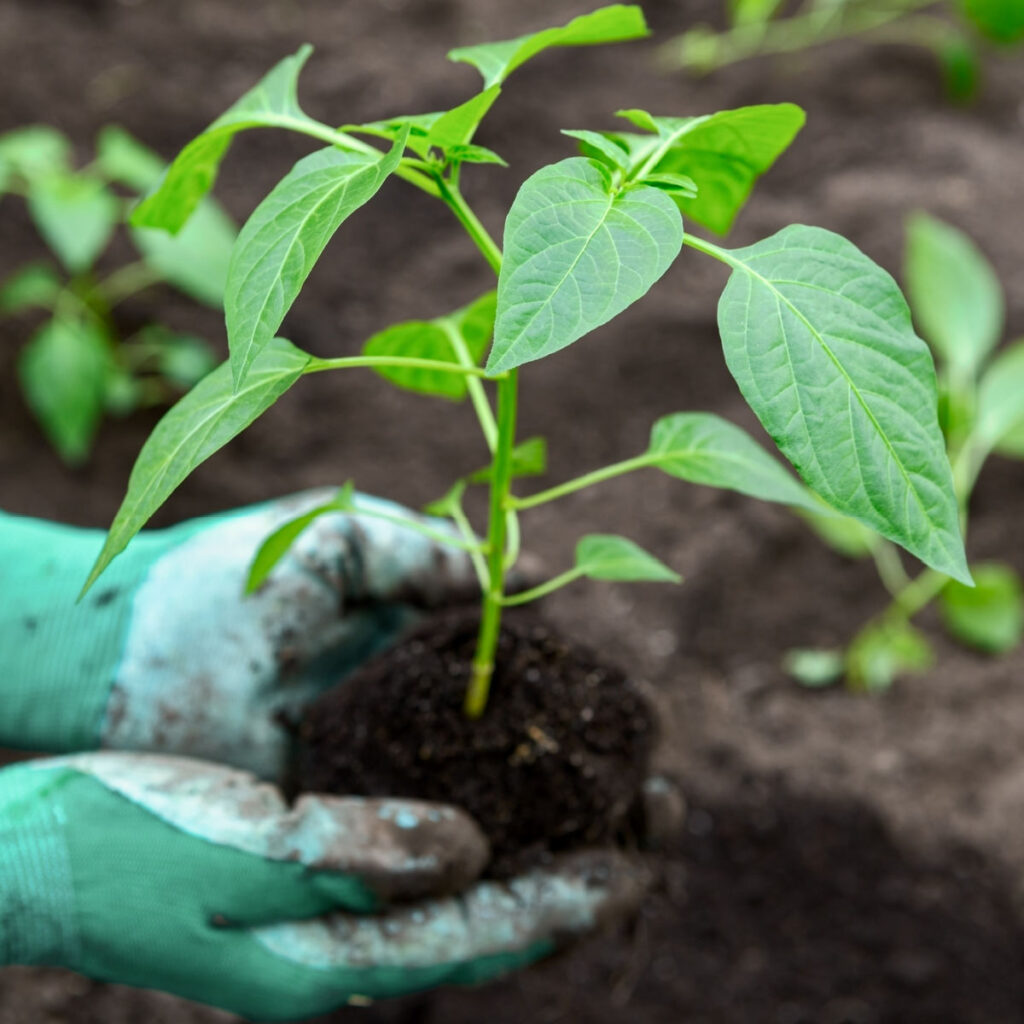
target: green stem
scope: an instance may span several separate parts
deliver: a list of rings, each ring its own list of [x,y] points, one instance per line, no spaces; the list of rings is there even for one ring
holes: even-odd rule
[[[483,556],[484,547],[479,541],[465,513],[460,500],[453,503],[450,513],[451,517],[465,539],[472,542],[474,546],[469,549],[472,565],[483,593],[488,589],[488,571],[487,564]]]
[[[910,584],[910,578],[904,569],[895,546],[883,538],[879,538],[871,547],[871,554],[884,587],[894,598]]]
[[[502,258],[501,250],[473,211],[466,202],[458,188],[439,176],[436,180],[438,193],[453,212],[486,259],[496,274],[500,273]]]
[[[907,619],[911,618],[919,612],[936,597],[949,581],[949,577],[933,569],[926,569],[904,587],[901,591],[896,594],[892,603],[884,614],[889,617],[896,616]]]
[[[480,554],[483,550],[483,546],[476,540],[468,540],[457,537],[443,531],[432,528],[414,519],[374,510],[369,510],[362,508],[357,504],[352,504],[351,508],[343,509],[353,514],[389,522],[420,534],[439,543],[472,553]]]
[[[739,267],[740,263],[732,255],[730,251],[691,234],[687,233],[684,238],[684,244],[716,259],[733,268]]]
[[[509,506],[512,460],[516,423],[518,371],[512,370],[498,385],[498,441],[495,453],[491,480],[487,545],[487,586],[484,593],[481,622],[473,663],[473,670],[464,705],[465,714],[471,718],[479,718],[486,707],[498,638],[504,597],[506,516]]]
[[[526,497],[510,499],[510,507],[520,511],[538,506],[598,483],[635,470],[653,465],[654,461],[650,455],[644,454],[594,471],[549,489]]]
[[[580,578],[585,574],[581,568],[572,568],[529,590],[504,598],[503,605],[506,607],[524,604],[542,597]]]
[[[466,382],[470,398],[489,449],[493,453],[497,447],[498,427],[490,403],[481,381],[471,376]],[[468,368],[476,366],[466,345],[465,340],[455,325],[449,318],[445,317],[438,321],[448,338],[459,365]]]
[[[127,265],[112,273],[97,284],[96,289],[103,297],[107,304],[111,308],[133,295],[162,281],[162,276],[142,260]]]
[[[488,377],[488,379],[502,379],[502,376],[492,377],[486,374],[482,369],[474,367],[465,367],[446,361],[412,357],[390,356],[358,356],[356,357],[322,358],[313,357],[304,371],[306,374],[338,369],[369,367],[397,367],[413,369],[423,369],[446,373],[460,374],[469,377]]]

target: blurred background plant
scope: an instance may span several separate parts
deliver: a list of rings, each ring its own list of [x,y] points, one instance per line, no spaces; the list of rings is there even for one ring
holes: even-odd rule
[[[908,219],[904,276],[915,325],[932,349],[938,371],[939,411],[966,536],[969,500],[983,465],[991,454],[1024,460],[1024,337],[995,352],[1003,334],[1005,299],[995,271],[971,239],[961,231],[923,212]],[[845,651],[805,649],[789,651],[785,666],[798,681],[810,686],[825,685],[844,676],[853,689],[876,690],[888,688],[898,675],[926,670],[934,662],[931,646],[910,620],[936,599],[946,631],[960,643],[989,654],[1003,654],[1020,645],[1024,631],[1024,588],[1018,574],[1007,564],[992,561],[971,565],[976,587],[970,588],[928,568],[911,578],[896,547],[851,519],[802,514],[823,540],[840,553],[852,557],[873,557],[880,577],[892,598],[886,609],[858,632]]]
[[[211,370],[217,361],[205,340],[151,322],[122,336],[115,308],[131,296],[163,281],[202,303],[220,309],[236,226],[218,204],[208,199],[179,235],[126,226],[126,214],[163,174],[164,161],[121,128],[108,126],[98,134],[94,161],[76,170],[72,165],[72,144],[62,133],[46,125],[32,125],[0,136],[0,193],[23,198],[36,228],[56,260],[23,265],[0,286],[0,316],[22,316],[37,325],[18,357],[18,375],[25,400],[54,449],[69,466],[86,462],[103,415],[122,416],[142,407],[169,404]],[[137,257],[111,269],[97,267],[120,227],[130,235]]]
[[[759,55],[788,55],[851,37],[863,37],[867,42],[922,46],[933,51],[939,59],[947,91],[954,100],[969,100],[979,88],[981,56],[990,45],[1009,46],[1024,39],[1024,0],[801,0],[797,4],[779,0],[724,0],[726,28],[721,31],[702,23],[669,41],[660,52],[665,66],[702,74]]]

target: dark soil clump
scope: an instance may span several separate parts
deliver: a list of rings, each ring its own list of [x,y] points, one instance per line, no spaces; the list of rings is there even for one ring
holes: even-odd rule
[[[463,614],[434,620],[311,705],[300,726],[294,785],[295,790],[355,795],[407,796],[458,804],[474,815],[493,845],[492,875],[507,876],[548,852],[605,842],[622,832],[640,791],[654,739],[652,708],[621,672],[531,618],[504,625],[488,708],[480,721],[468,721],[462,710],[479,621],[475,616]]]

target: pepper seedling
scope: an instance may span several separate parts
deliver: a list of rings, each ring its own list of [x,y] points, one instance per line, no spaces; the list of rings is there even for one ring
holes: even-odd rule
[[[477,68],[484,89],[451,110],[336,128],[307,117],[297,102],[297,79],[309,47],[286,59],[178,155],[158,188],[134,210],[133,224],[178,231],[207,192],[235,133],[254,127],[284,127],[327,144],[298,162],[254,212],[240,233],[229,268],[225,308],[230,357],[165,416],[143,448],[88,587],[191,470],[257,418],[306,373],[370,366],[404,388],[473,402],[490,457],[485,469],[458,482],[432,509],[448,522],[400,518],[405,525],[467,550],[481,579],[481,626],[465,708],[471,717],[485,710],[502,610],[584,577],[613,580],[679,580],[677,574],[624,537],[601,534],[581,539],[572,568],[524,593],[508,594],[506,577],[520,550],[519,514],[612,477],[649,466],[679,478],[815,511],[851,516],[944,573],[970,585],[950,470],[938,421],[935,371],[928,347],[914,334],[906,302],[894,280],[845,238],[820,228],[792,225],[744,249],[726,249],[685,229],[683,221],[726,232],[760,176],[790,144],[805,121],[802,110],[789,104],[755,106],[694,117],[658,117],[638,108],[622,111],[623,129],[571,129],[580,152],[542,168],[524,181],[506,218],[503,249],[491,237],[460,191],[460,176],[468,164],[501,164],[501,157],[474,141],[477,128],[516,68],[549,48],[637,40],[648,33],[640,8],[618,4],[518,39],[457,49],[448,56]],[[730,268],[717,315],[726,361],[749,405],[804,481],[798,481],[741,429],[710,413],[680,412],[655,422],[645,452],[529,496],[514,493],[513,478],[543,470],[543,444],[533,438],[517,446],[517,393],[521,368],[568,347],[639,300],[676,260],[685,246]],[[393,175],[447,205],[497,276],[497,289],[437,319],[399,324],[369,339],[361,355],[318,358],[275,336],[317,258],[342,223]],[[270,537],[254,562],[249,584],[256,587],[311,516],[337,510],[367,514],[349,486],[335,499]],[[487,526],[479,538],[462,508],[465,489],[481,482],[489,488]]]
[[[202,203],[188,229],[175,237],[154,229],[132,228],[129,233],[141,257],[101,276],[96,265],[128,209],[159,180],[165,165],[156,155],[121,128],[109,125],[98,135],[95,159],[82,169],[72,168],[70,140],[51,126],[33,125],[0,136],[0,191],[23,197],[35,226],[63,269],[48,263],[32,263],[21,268],[0,287],[0,314],[12,315],[42,310],[47,316],[19,354],[18,372],[25,399],[51,444],[69,465],[85,462],[103,414],[124,415],[140,407],[169,404],[205,376],[217,363],[207,343],[154,322],[125,338],[119,337],[113,309],[137,292],[160,282],[169,283],[202,303],[221,308],[229,258],[236,235],[234,224],[211,198]]]
[[[933,350],[939,369],[940,414],[964,531],[967,525],[969,500],[981,469],[991,454],[1024,459],[1024,339],[1016,340],[995,353],[1003,332],[1005,298],[993,268],[967,235],[927,214],[917,213],[908,222],[904,273],[914,319]],[[806,685],[825,685],[844,676],[852,689],[887,689],[898,675],[927,669],[934,659],[930,644],[910,621],[936,598],[946,630],[959,642],[989,654],[1005,653],[1018,646],[1024,634],[1024,585],[1010,565],[990,561],[973,566],[974,589],[931,568],[910,577],[893,544],[850,520],[808,518],[824,540],[844,555],[872,557],[891,600],[882,613],[861,629],[844,651],[803,649],[790,652],[785,663],[793,675]]]

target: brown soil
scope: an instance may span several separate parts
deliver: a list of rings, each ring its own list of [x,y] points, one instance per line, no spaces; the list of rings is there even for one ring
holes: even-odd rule
[[[619,670],[606,665],[587,650],[561,639],[539,622],[506,622],[500,635],[490,701],[479,721],[469,720],[462,711],[480,618],[466,613],[429,620],[404,643],[377,658],[307,707],[300,729],[293,788],[299,791],[372,796],[391,795],[452,802],[470,811],[492,844],[491,876],[508,878],[551,852],[615,841],[639,799],[654,738],[653,710]]]
[[[799,690],[778,669],[791,645],[841,644],[884,600],[872,567],[832,556],[786,510],[651,474],[614,481],[524,517],[525,545],[559,571],[583,532],[622,531],[686,575],[683,587],[574,585],[547,601],[544,614],[567,636],[596,648],[663,695],[667,767],[683,779],[691,808],[688,837],[662,857],[664,888],[650,896],[637,925],[480,991],[439,993],[399,1004],[339,1011],[334,1021],[706,1022],[1022,1022],[1024,1015],[1021,885],[1024,869],[1024,652],[993,660],[951,645],[930,612],[919,621],[939,652],[936,669],[875,698]],[[931,56],[911,49],[843,46],[818,55],[746,65],[698,82],[655,73],[651,47],[641,44],[538,58],[512,78],[480,140],[509,158],[512,168],[466,175],[479,213],[495,233],[519,182],[540,164],[571,153],[558,128],[610,127],[609,111],[633,105],[680,115],[788,99],[808,108],[808,128],[759,186],[728,243],[741,246],[797,220],[840,230],[891,271],[900,269],[904,215],[919,206],[966,229],[984,245],[1008,292],[1008,338],[1024,335],[1024,247],[1020,195],[1024,62],[1016,55],[990,61],[986,95],[970,109],[947,104]],[[99,126],[116,120],[169,156],[279,58],[309,38],[319,45],[300,89],[308,111],[334,123],[454,105],[477,87],[472,71],[440,59],[447,47],[519,34],[593,7],[587,0],[389,0],[381,3],[100,0],[9,0],[0,6],[1,130],[45,119],[69,131],[85,156]],[[550,484],[642,450],[653,419],[681,409],[709,409],[757,431],[722,362],[713,316],[722,270],[690,252],[623,318],[522,375],[522,435],[551,438]],[[483,461],[470,412],[395,391],[376,378],[356,373],[305,380],[251,431],[197,472],[162,511],[159,524],[352,477],[360,488],[419,507]],[[341,230],[282,332],[318,355],[352,354],[370,333],[397,319],[440,315],[490,288],[487,270],[442,209],[395,181]],[[69,474],[43,446],[17,393],[10,365],[29,325],[0,322],[0,506],[95,527],[110,521],[152,414],[105,427],[92,465]],[[224,1024],[236,1018],[163,996],[98,985],[59,971],[0,971],[0,1024]],[[971,511],[971,559],[1002,558],[1024,572],[1024,468],[995,459],[984,469]],[[240,220],[308,145],[269,131],[237,140],[217,192]],[[222,340],[220,319],[157,289],[125,305],[126,317],[154,318]],[[19,203],[0,201],[0,277],[43,253]],[[717,3],[653,0],[645,8],[661,39]]]

